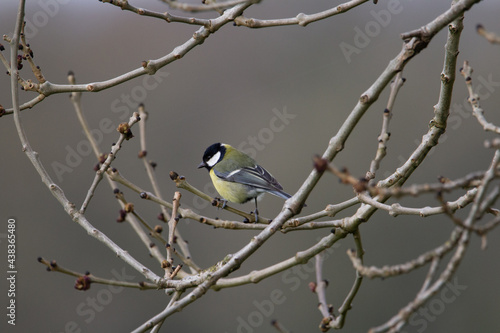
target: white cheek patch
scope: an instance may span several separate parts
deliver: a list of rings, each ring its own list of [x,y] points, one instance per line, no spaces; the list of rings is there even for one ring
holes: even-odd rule
[[[210,158],[207,162],[207,165],[210,167],[212,167],[218,162],[221,155],[221,154],[222,153],[218,152]]]

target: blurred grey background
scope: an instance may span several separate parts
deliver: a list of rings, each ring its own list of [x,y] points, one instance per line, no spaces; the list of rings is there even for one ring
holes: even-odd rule
[[[403,46],[398,34],[421,27],[447,9],[452,1],[380,1],[377,5],[367,3],[344,14],[303,27],[291,26],[253,30],[228,24],[181,59],[160,70],[155,77],[144,76],[102,92],[83,94],[82,101],[89,123],[98,134],[101,150],[108,151],[119,135],[102,127],[102,120],[114,128],[144,102],[148,113],[148,158],[157,162],[156,172],[166,199],[170,199],[176,189],[167,174],[173,170],[185,176],[192,185],[210,191],[207,171],[196,169],[206,146],[219,141],[248,148],[256,137],[259,144],[255,157],[293,194],[312,169],[312,156],[323,151],[359,98]],[[17,326],[7,325],[3,306],[1,332],[128,332],[165,308],[169,299],[163,292],[127,290],[94,284],[86,293],[73,289],[75,278],[47,271],[36,259],[40,256],[75,270],[108,278],[141,281],[142,277],[72,221],[43,184],[26,156],[22,152],[11,115],[0,118],[2,169],[0,173],[1,253],[6,253],[7,218],[15,217],[17,226]],[[166,22],[126,12],[108,4],[95,1],[27,0],[26,17],[32,29],[26,33],[38,63],[49,82],[66,84],[68,70],[74,70],[78,84],[105,80],[139,67],[142,60],[161,58],[191,37],[198,27]],[[191,332],[277,332],[269,323],[275,318],[291,332],[316,332],[321,319],[315,294],[309,292],[308,283],[314,279],[313,262],[252,285],[208,293],[203,298],[167,320],[162,331]],[[407,332],[498,332],[500,235],[497,229],[488,236],[488,248],[483,252],[475,235],[452,284],[434,298],[403,330]],[[86,142],[67,94],[52,95],[34,108],[22,112],[22,120],[31,143],[54,180],[64,189],[67,197],[79,207],[93,179],[95,159],[86,149]],[[446,31],[442,31],[404,70],[406,82],[397,99],[390,128],[391,139],[377,179],[389,174],[411,153],[427,129],[438,97]],[[458,73],[447,134],[407,183],[436,182],[438,176],[454,178],[488,167],[493,151],[483,148],[483,141],[494,136],[485,133],[466,108],[467,89]],[[361,227],[366,265],[400,264],[444,242],[455,225],[446,217],[391,217],[382,211]],[[483,1],[466,14],[460,47],[459,66],[468,59],[474,69],[474,84],[483,83],[481,104],[489,120],[499,124],[500,86],[499,46],[491,45],[474,31],[479,22],[489,30],[500,32],[500,2]],[[412,299],[422,285],[427,269],[385,281],[365,279],[350,312],[343,332],[360,332],[385,322]],[[220,230],[182,219],[178,226],[199,266],[208,267],[244,246],[256,232]],[[162,272],[127,224],[115,223],[119,208],[108,185],[102,182],[86,214],[90,222],[158,274]],[[388,93],[387,89],[363,118],[335,162],[357,176],[364,175],[374,155]],[[331,230],[278,234],[241,267],[234,277],[273,264],[309,247]],[[349,236],[329,252],[324,268],[329,283],[327,298],[337,309],[351,287],[355,274],[345,252],[354,245]],[[267,18],[291,17],[301,12],[312,13],[338,5],[339,1],[264,1],[245,12],[246,17]],[[304,215],[353,197],[352,190],[327,173],[310,196]],[[141,160],[136,157],[140,149],[136,126],[136,138],[125,143],[113,165],[128,179],[151,191]],[[121,186],[126,196],[152,225],[160,208]],[[8,0],[0,5],[0,33],[12,33],[18,1]],[[184,191],[181,203],[211,217],[235,218],[194,198]],[[262,215],[272,217],[281,210],[282,200],[269,196],[259,206]],[[11,108],[9,76],[0,76],[0,104]],[[432,195],[401,200],[403,204],[415,207],[439,204]],[[370,36],[347,58],[340,45],[355,46],[357,35],[368,27]],[[168,10],[160,1],[133,0],[130,4],[159,11]],[[388,8],[396,3],[398,12],[382,19],[376,14]],[[2,305],[6,306],[6,278],[0,282]],[[32,93],[20,92],[22,103],[36,96]],[[291,116],[282,123],[274,118],[285,113]],[[278,301],[269,306],[272,295],[282,292]],[[56,165],[67,165],[66,173],[56,172]],[[31,77],[26,63],[21,75]],[[353,209],[341,213],[337,218],[353,214]],[[2,270],[6,271],[6,257],[2,254]],[[456,200],[458,192],[445,198]],[[253,210],[249,203],[240,209]]]

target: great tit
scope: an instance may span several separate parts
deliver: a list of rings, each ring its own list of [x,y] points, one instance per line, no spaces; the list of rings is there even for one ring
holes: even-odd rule
[[[285,192],[284,193],[283,188],[273,176],[248,155],[227,144],[221,143],[215,143],[208,147],[204,153],[202,161],[197,168],[206,168],[209,172],[212,181],[217,191],[225,200],[236,203],[245,203],[253,199],[255,200],[255,218],[258,222],[257,198],[266,192],[282,198],[287,199],[292,196]]]

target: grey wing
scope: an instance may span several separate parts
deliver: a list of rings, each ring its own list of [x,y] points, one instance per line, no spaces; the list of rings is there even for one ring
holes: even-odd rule
[[[246,167],[233,171],[229,173],[223,173],[213,170],[218,177],[227,181],[239,183],[255,187],[262,190],[283,198],[287,199],[291,197],[290,195],[283,191],[283,187],[279,183],[270,173],[259,165],[255,165],[254,167]]]

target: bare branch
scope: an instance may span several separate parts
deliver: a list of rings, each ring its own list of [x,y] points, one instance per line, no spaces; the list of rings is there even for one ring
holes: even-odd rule
[[[113,145],[110,153],[109,153],[99,169],[96,173],[94,180],[80,209],[80,213],[84,214],[86,209],[92,198],[97,187],[111,163],[116,157],[116,155],[121,148],[122,143],[126,140],[128,140],[133,137],[132,133],[130,129],[136,122],[140,121],[139,113],[135,112],[130,118],[128,123],[124,123],[120,124],[117,130],[120,132],[120,136],[117,142]]]
[[[468,0],[462,0],[460,1],[455,1],[450,9],[425,26],[418,30],[415,35],[423,38],[421,41],[425,47],[430,40],[440,29],[448,24],[453,20],[457,19],[457,23],[449,25],[448,38],[445,47],[446,52],[443,70],[441,76],[441,85],[438,103],[434,108],[435,115],[430,124],[430,129],[423,137],[421,143],[402,166],[396,170],[394,174],[385,179],[378,182],[378,187],[389,187],[399,183],[400,187],[425,158],[428,153],[438,142],[439,137],[444,133],[448,119],[455,76],[456,64],[460,37],[463,26],[462,22],[463,18],[463,12],[478,1]],[[414,41],[413,33],[408,35],[405,39],[410,38]]]
[[[306,263],[317,254],[329,248],[339,240],[346,237],[348,233],[343,231],[340,229],[336,229],[330,234],[324,237],[315,244],[304,251],[297,252],[294,256],[275,264],[260,270],[253,271],[246,275],[238,277],[220,279],[212,288],[216,290],[252,283],[256,283],[270,276],[272,276],[285,270],[297,265]]]
[[[356,252],[348,249],[347,253],[353,264],[354,268],[364,276],[371,278],[377,278],[375,277],[384,278],[396,276],[408,273],[423,266],[424,265],[432,261],[436,258],[441,258],[452,250],[458,242],[462,233],[462,228],[457,227],[452,231],[450,238],[441,245],[432,250],[425,252],[416,258],[405,263],[391,266],[376,267],[374,266],[364,266],[357,256]]]
[[[376,172],[379,168],[381,160],[386,156],[387,142],[390,138],[390,134],[388,129],[390,120],[392,116],[392,112],[396,97],[399,90],[404,84],[405,80],[402,76],[402,72],[399,72],[394,79],[391,84],[391,90],[387,106],[383,113],[383,120],[382,124],[381,133],[378,138],[378,146],[377,150],[376,155],[370,166],[370,168],[365,177],[369,181],[374,180]]]
[[[159,0],[167,4],[170,8],[182,10],[188,12],[203,12],[210,11],[219,10],[235,6],[235,5],[247,2],[259,3],[261,0],[255,0],[251,1],[247,0],[228,0],[219,2],[215,2],[208,3],[208,1],[201,1],[204,3],[201,5],[186,3],[181,1],[173,0]]]
[[[348,311],[352,308],[352,303],[360,287],[363,280],[363,275],[356,270],[356,276],[352,287],[350,291],[346,297],[343,303],[339,309],[339,316],[335,320],[335,321],[330,323],[329,327],[337,328],[342,328],[345,322]],[[358,261],[362,264],[363,260],[364,251],[361,240],[361,236],[358,228],[353,234],[354,239],[356,247],[356,257]]]
[[[352,0],[335,7],[318,13],[308,15],[303,13],[297,14],[297,16],[292,18],[265,20],[261,20],[253,18],[248,18],[241,16],[236,17],[234,21],[235,25],[240,26],[245,26],[251,28],[259,28],[290,25],[299,25],[304,27],[310,23],[314,22],[339,14],[346,12],[370,0]]]
[[[452,257],[449,261],[445,269],[434,283],[430,284],[429,282],[424,283],[427,288],[421,290],[413,300],[388,321],[384,324],[369,331],[373,333],[390,331],[402,326],[409,318],[412,313],[413,313],[428,300],[449,281],[457,269],[464,256],[470,240],[470,232],[469,227],[475,223],[481,202],[488,186],[493,178],[500,159],[500,151],[497,150],[491,164],[484,177],[469,214],[464,222],[465,229],[460,228],[461,234],[455,251]]]
[[[472,85],[472,77],[471,77],[473,70],[468,61],[464,61],[464,65],[460,70],[460,72],[464,78],[469,94],[468,101],[472,107],[473,114],[482,126],[485,131],[490,131],[495,133],[500,134],[500,127],[496,126],[492,123],[487,121],[484,115],[484,110],[480,107],[479,102],[479,98],[478,94],[474,92],[474,89]]]
[[[201,19],[193,17],[184,17],[171,14],[167,12],[162,13],[142,8],[139,8],[129,4],[128,0],[100,0],[104,3],[108,3],[115,6],[119,7],[123,10],[131,11],[138,14],[142,16],[146,16],[161,19],[169,23],[172,22],[177,22],[208,27],[206,28],[210,28],[211,21],[207,19]]]
[[[319,303],[318,307],[323,317],[320,326],[321,331],[323,331],[327,328],[329,324],[334,318],[331,312],[334,308],[332,306],[328,305],[326,297],[326,289],[328,285],[327,280],[323,278],[323,269],[322,271],[323,263],[323,255],[324,254],[320,253],[315,256],[315,271],[316,279],[315,286],[314,290],[317,295]]]
[[[107,285],[118,286],[129,288],[134,288],[144,290],[158,289],[158,286],[159,285],[145,282],[140,282],[136,283],[134,282],[120,281],[102,278],[93,275],[89,273],[81,273],[65,268],[61,266],[55,261],[48,261],[40,257],[38,261],[44,265],[47,266],[47,270],[61,273],[77,277],[77,278],[86,277],[86,283],[90,284],[95,283]]]
[[[178,211],[180,204],[181,193],[177,191],[174,195],[173,202],[172,214],[171,218],[168,223],[169,229],[168,235],[167,252],[167,261],[172,267],[174,262],[173,255],[174,237],[177,224],[179,220],[179,217],[177,217]]]
[[[493,44],[500,44],[500,35],[499,37],[496,33],[492,32],[486,30],[483,25],[479,24],[476,26],[476,30],[478,34],[482,36],[489,42]]]
[[[96,92],[110,88],[131,80],[135,78],[146,74],[151,75],[155,74],[157,70],[181,58],[195,47],[203,43],[210,35],[214,33],[226,24],[232,21],[253,3],[244,2],[224,11],[223,15],[211,20],[210,28],[201,27],[196,31],[190,39],[181,45],[177,46],[172,52],[158,59],[146,61],[142,63],[141,67],[118,76],[105,81],[81,84],[57,84],[47,81],[41,84],[33,84],[29,90],[37,92],[46,97],[53,94],[69,92]],[[23,107],[32,107],[44,99],[38,96],[36,98],[24,104]],[[5,108],[5,114],[11,114],[14,110]]]

